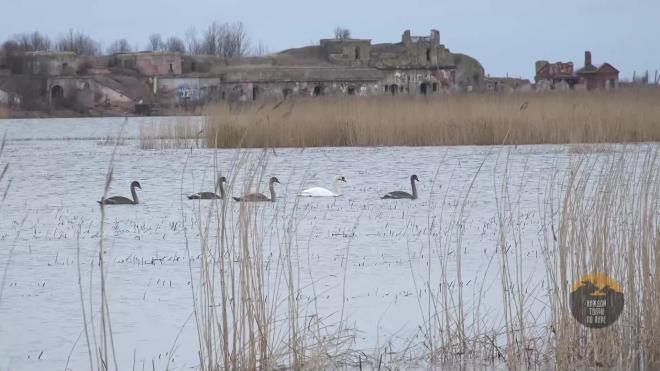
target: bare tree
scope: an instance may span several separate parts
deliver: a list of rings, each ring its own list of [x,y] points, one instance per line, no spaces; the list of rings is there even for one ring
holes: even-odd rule
[[[351,33],[349,29],[340,27],[336,27],[334,31],[335,38],[338,39],[344,40],[345,39],[350,39],[351,37]]]
[[[131,47],[129,42],[125,39],[119,39],[110,44],[110,45],[107,50],[108,55],[109,54],[122,53],[129,53],[133,51],[132,47]]]
[[[255,47],[251,50],[250,54],[254,56],[265,56],[270,54],[270,51],[267,45],[265,44],[260,40],[259,41]]]
[[[7,55],[13,55],[18,53],[21,52],[21,48],[17,41],[13,40],[6,40],[2,45],[2,51]]]
[[[202,53],[210,55],[219,55],[219,49],[221,49],[222,32],[222,27],[215,22],[213,22],[207,29],[203,36],[202,47]]]
[[[55,48],[60,51],[74,52],[78,55],[87,56],[94,56],[100,54],[100,45],[90,37],[80,32],[70,29],[67,34],[60,36],[55,45]]]
[[[202,54],[201,42],[197,39],[197,32],[194,27],[190,27],[186,32],[185,36],[186,40],[188,53],[192,55]]]
[[[6,52],[9,51],[13,53],[24,52],[47,51],[51,50],[51,42],[48,37],[37,32],[30,33],[25,33],[14,35],[11,39],[6,41],[3,45],[3,48]]]
[[[156,33],[151,35],[150,34],[149,39],[148,50],[155,51],[160,51],[164,49],[165,49],[165,45],[160,34]]]
[[[164,49],[170,52],[186,53],[186,48],[184,43],[180,38],[176,37],[169,37],[165,43]]]
[[[224,32],[222,42],[222,56],[227,57],[240,57],[246,55],[249,49],[249,39],[246,30],[241,22],[237,22],[232,24],[225,24],[223,28]]]
[[[214,21],[204,33],[201,45],[201,52],[205,54],[220,56],[229,58],[234,57],[238,57],[246,55],[249,50],[249,39],[246,30],[241,22],[220,24]]]

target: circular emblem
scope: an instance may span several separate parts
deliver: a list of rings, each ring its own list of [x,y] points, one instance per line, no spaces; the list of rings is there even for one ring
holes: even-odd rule
[[[593,273],[583,276],[573,284],[570,296],[570,300],[571,312],[575,319],[583,325],[590,328],[603,328],[615,323],[624,308],[624,295],[619,284],[608,275],[601,273]]]

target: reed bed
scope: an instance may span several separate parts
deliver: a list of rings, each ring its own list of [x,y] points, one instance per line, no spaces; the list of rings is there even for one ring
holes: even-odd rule
[[[390,97],[353,97],[349,99],[305,99],[238,105],[217,105],[207,109],[208,129],[205,133],[208,147],[222,148],[257,147],[381,146],[476,145],[567,143],[629,142],[660,141],[660,107],[657,103],[660,98],[660,89],[648,88],[631,88],[605,92],[532,93],[517,95],[450,95],[426,98]]]
[[[139,130],[139,147],[142,149],[170,149],[193,148],[202,148],[206,147],[206,142],[204,133],[206,126],[204,122],[193,117],[177,117],[174,123],[150,122],[141,124]]]

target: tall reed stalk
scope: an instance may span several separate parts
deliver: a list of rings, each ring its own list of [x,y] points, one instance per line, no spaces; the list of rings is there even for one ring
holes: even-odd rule
[[[624,150],[605,156],[580,156],[573,162],[564,195],[559,201],[550,199],[546,202],[545,247],[548,279],[552,284],[550,292],[552,316],[550,330],[554,335],[554,357],[557,369],[564,369],[578,365],[612,367],[622,369],[654,369],[660,360],[660,285],[657,280],[660,269],[660,219],[657,211],[660,204],[660,151],[652,145],[640,150]],[[625,307],[617,323],[602,329],[588,329],[577,322],[570,313],[569,298],[572,283],[583,275],[596,272],[607,274],[620,283],[625,294]]]
[[[296,370],[323,367],[344,362],[348,343],[352,338],[348,332],[338,333],[325,325],[317,314],[303,315],[308,309],[299,304],[300,295],[298,254],[295,243],[297,202],[293,203],[287,212],[286,205],[275,203],[235,203],[229,193],[226,200],[220,200],[207,211],[200,226],[202,256],[196,286],[193,290],[198,337],[200,345],[200,366],[202,370],[225,370],[289,368]],[[237,156],[230,177],[230,182],[236,180],[239,169],[250,169],[241,188],[244,193],[262,181],[267,158],[265,150],[251,165],[248,154]]]

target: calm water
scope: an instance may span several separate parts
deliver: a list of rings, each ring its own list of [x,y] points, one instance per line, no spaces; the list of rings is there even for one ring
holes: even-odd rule
[[[88,368],[78,283],[77,252],[80,248],[85,297],[89,298],[89,279],[98,249],[100,214],[96,201],[101,197],[108,168],[114,152],[114,174],[110,194],[129,195],[129,182],[139,180],[142,186],[139,205],[108,207],[106,233],[110,309],[120,369],[149,367],[163,370],[170,356],[172,369],[189,369],[197,364],[197,335],[191,315],[193,307],[189,264],[185,249],[185,228],[194,257],[199,254],[199,204],[182,198],[193,192],[212,189],[216,171],[227,174],[238,152],[231,150],[188,149],[144,150],[134,138],[116,147],[100,144],[99,138],[110,136],[138,137],[140,124],[166,122],[170,119],[112,119],[0,120],[0,130],[7,132],[8,141],[0,163],[9,163],[10,191],[0,209],[0,265],[8,268],[0,305],[0,369],[21,370],[65,369],[82,370]],[[389,341],[398,344],[414,338],[422,321],[419,300],[424,300],[429,275],[434,288],[440,281],[440,258],[448,257],[447,277],[455,279],[456,249],[462,250],[466,307],[471,308],[476,290],[484,283],[483,310],[492,328],[500,326],[500,294],[496,250],[498,237],[496,199],[508,165],[507,178],[516,212],[513,219],[520,231],[524,248],[524,275],[531,291],[544,280],[540,225],[543,200],[549,186],[559,189],[571,156],[564,146],[470,147],[279,149],[269,154],[263,177],[277,176],[282,183],[277,203],[264,205],[264,224],[277,212],[291,211],[297,191],[306,186],[330,186],[334,175],[346,176],[345,196],[335,199],[301,199],[294,217],[297,226],[294,242],[300,260],[301,286],[307,298],[313,295],[308,283],[314,282],[320,314],[335,322],[343,301],[347,323],[359,331],[355,347],[367,349]],[[419,200],[382,201],[379,196],[391,190],[408,189],[411,173],[419,175]],[[276,224],[266,244],[273,251],[283,238],[274,232],[284,228]],[[235,194],[241,193],[242,171],[231,188]],[[244,169],[251,167],[259,152],[255,150]],[[464,230],[461,245],[457,245],[458,230]],[[91,307],[98,309],[97,293]],[[195,276],[199,261],[192,260]]]

